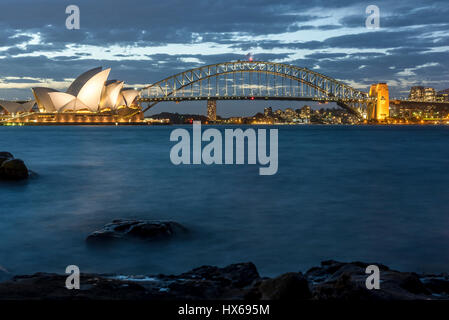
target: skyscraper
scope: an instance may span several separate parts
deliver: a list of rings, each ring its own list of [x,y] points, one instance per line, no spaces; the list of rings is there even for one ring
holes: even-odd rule
[[[409,98],[410,100],[419,101],[423,101],[424,99],[424,87],[422,86],[413,86],[410,91]]]

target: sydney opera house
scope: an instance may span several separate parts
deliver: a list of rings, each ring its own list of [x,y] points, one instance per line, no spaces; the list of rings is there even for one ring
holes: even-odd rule
[[[143,121],[143,113],[136,101],[140,91],[124,88],[124,82],[116,80],[107,80],[111,69],[104,69],[98,67],[84,73],[74,80],[64,93],[51,88],[39,87],[32,88],[35,100],[27,101],[6,101],[0,100],[0,118],[4,121],[15,123],[80,124],[96,124],[137,123]]]

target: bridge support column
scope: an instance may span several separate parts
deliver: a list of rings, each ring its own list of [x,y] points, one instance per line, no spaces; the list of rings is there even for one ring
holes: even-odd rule
[[[210,121],[216,121],[216,116],[217,100],[213,99],[209,99],[211,100],[207,100],[207,116]]]
[[[389,94],[388,85],[385,83],[377,83],[379,84],[374,84],[370,86],[369,96],[376,99],[368,113],[368,120],[373,120],[380,121],[389,118]]]

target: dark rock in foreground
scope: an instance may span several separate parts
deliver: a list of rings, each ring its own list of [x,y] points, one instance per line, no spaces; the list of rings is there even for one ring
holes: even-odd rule
[[[366,275],[364,270],[369,264],[360,262],[344,263],[333,261],[324,261],[321,266],[310,269],[306,274],[290,272],[272,279],[260,277],[253,263],[234,264],[223,268],[204,266],[179,275],[137,276],[129,276],[81,274],[81,290],[68,290],[64,287],[67,275],[37,273],[31,276],[16,276],[11,280],[0,283],[0,299],[86,299],[155,300],[218,300],[223,299],[246,300],[352,300],[432,300],[449,299],[449,277],[445,275],[420,275],[413,273],[394,271],[385,266],[378,264],[381,275],[381,286],[379,290],[368,290],[365,286]]]
[[[322,262],[320,268],[312,268],[306,273],[306,277],[313,283],[312,290],[313,299],[318,300],[408,300],[433,299],[438,297],[432,294],[433,292],[426,287],[422,280],[424,276],[420,276],[414,273],[394,271],[381,264],[360,262],[344,263],[331,260]],[[366,289],[365,282],[368,276],[365,272],[366,268],[369,264],[374,264],[378,266],[380,270],[380,290],[370,290]]]
[[[11,153],[7,152],[0,152],[0,167],[5,161],[13,159],[14,157]]]
[[[3,162],[0,168],[0,175],[3,179],[12,180],[20,180],[27,179],[29,174],[28,169],[22,160],[18,159],[10,159],[12,160],[7,160]]]
[[[173,236],[177,232],[187,231],[183,226],[178,223],[170,221],[135,220],[126,220],[118,219],[109,224],[105,225],[102,229],[94,232],[87,237],[87,241],[91,243],[94,242],[99,242],[118,239],[128,238],[149,239],[155,239]]]
[[[265,300],[302,300],[311,298],[311,294],[308,281],[307,280],[302,273],[296,273],[290,272],[275,278],[263,280],[259,284],[255,286],[256,290],[254,291],[260,299]]]
[[[0,152],[0,157],[9,159],[13,159],[14,157],[10,152],[6,152],[2,151],[4,152]]]
[[[177,276],[123,276],[88,274],[82,274],[80,281],[80,290],[69,290],[65,288],[66,275],[39,273],[29,276],[16,276],[12,280],[0,283],[0,300],[41,299],[102,299],[141,300],[173,300],[177,299],[190,300],[217,299],[228,297],[243,299],[251,284],[254,280],[259,278],[256,268],[252,263],[241,263],[222,268],[205,266]]]
[[[29,171],[24,162],[19,159],[15,159],[11,153],[7,152],[0,152],[0,179],[7,180],[23,180],[29,178]]]

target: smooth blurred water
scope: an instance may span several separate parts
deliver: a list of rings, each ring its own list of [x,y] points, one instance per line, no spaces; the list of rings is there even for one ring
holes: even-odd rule
[[[12,152],[16,157],[24,159],[30,168],[38,173],[40,177],[21,183],[0,183],[0,264],[17,274],[45,271],[63,273],[67,265],[76,264],[85,272],[114,272],[134,274],[179,273],[204,264],[224,266],[231,263],[251,261],[256,264],[261,274],[269,276],[289,271],[305,270],[325,259],[375,261],[403,270],[442,272],[449,270],[449,127],[411,126],[279,126],[279,171],[275,176],[258,176],[258,166],[175,166],[170,162],[169,151],[173,143],[169,141],[170,132],[177,127],[120,127],[0,127],[0,149]],[[126,242],[101,248],[90,247],[85,244],[86,235],[116,218],[173,219],[192,230],[187,236],[156,242]]]

